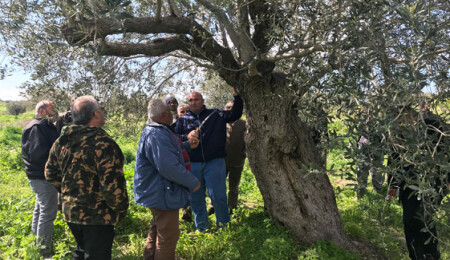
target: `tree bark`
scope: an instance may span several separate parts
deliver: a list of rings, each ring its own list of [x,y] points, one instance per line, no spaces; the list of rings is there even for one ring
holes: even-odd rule
[[[293,107],[293,95],[289,89],[287,80],[275,73],[264,76],[250,77],[241,93],[244,99],[247,111],[248,132],[246,139],[249,163],[258,185],[271,218],[274,222],[291,230],[294,236],[303,243],[310,244],[320,240],[330,241],[339,246],[355,251],[355,246],[349,237],[345,234],[338,210],[332,186],[325,172],[325,163],[312,137],[312,133],[306,125],[300,121]]]

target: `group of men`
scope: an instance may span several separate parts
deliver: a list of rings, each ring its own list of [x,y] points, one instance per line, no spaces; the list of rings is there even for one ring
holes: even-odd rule
[[[205,198],[207,192],[215,208],[217,227],[225,227],[230,220],[230,212],[237,207],[238,186],[245,157],[244,135],[246,122],[238,119],[242,116],[243,101],[233,90],[234,100],[223,110],[206,108],[202,94],[194,91],[188,95],[188,106],[179,105],[174,97],[150,100],[148,107],[148,120],[139,140],[134,177],[134,196],[136,203],[149,208],[153,216],[144,251],[144,259],[175,259],[175,250],[179,235],[179,209],[192,207],[196,229],[204,233],[209,227]],[[92,96],[83,96],[74,100],[70,110],[72,123],[63,128],[60,135],[55,125],[55,113],[53,101],[41,101],[36,106],[36,116],[26,127],[22,136],[22,154],[29,183],[36,195],[36,202],[33,214],[32,228],[44,258],[52,256],[51,239],[58,206],[58,194],[60,192],[63,216],[76,240],[77,246],[73,254],[73,259],[110,259],[115,226],[126,214],[129,204],[125,178],[123,173],[124,157],[118,145],[102,128],[105,123],[105,111]],[[235,149],[226,142],[236,144],[239,150],[231,151],[230,164],[225,163],[226,149]],[[227,171],[230,172],[230,189],[228,201],[226,190]]]
[[[206,191],[214,207],[217,227],[225,227],[230,220],[230,214],[237,206],[238,186],[245,157],[244,135],[246,122],[238,119],[242,116],[243,102],[234,90],[234,101],[227,104],[225,110],[205,108],[203,96],[195,91],[188,95],[188,106],[179,105],[175,97],[169,95],[165,100],[155,99],[150,101],[148,107],[148,121],[142,132],[137,151],[134,180],[134,196],[136,203],[149,208],[153,216],[144,251],[144,259],[175,259],[175,250],[179,235],[179,209],[183,208],[187,213],[189,205],[194,213],[195,226],[199,232],[205,232],[209,227],[206,200]],[[54,124],[56,112],[52,101],[41,101],[36,106],[36,116],[24,129],[22,137],[22,154],[30,186],[36,194],[36,199],[32,223],[32,231],[36,236],[44,258],[51,257],[51,239],[58,206],[58,193],[61,194],[62,213],[75,238],[77,245],[72,259],[110,259],[115,226],[126,214],[129,202],[123,170],[124,157],[118,145],[102,128],[105,123],[105,111],[92,96],[83,96],[74,100],[70,110],[72,123],[62,129],[60,135]],[[439,259],[436,228],[433,222],[433,207],[439,204],[442,198],[416,194],[408,180],[416,178],[414,166],[402,158],[404,151],[398,150],[390,158],[390,164],[395,164],[400,173],[389,177],[389,181],[400,187],[400,198],[403,208],[403,219],[408,250],[411,259]],[[442,154],[448,161],[448,143],[443,142],[445,132],[439,121],[430,116],[424,118],[426,134],[437,154]],[[399,141],[404,142],[417,120],[417,114],[412,108],[405,108],[404,116],[399,117]],[[435,191],[448,188],[448,172],[447,179],[429,179],[430,185]],[[448,171],[448,165],[437,165],[436,171]],[[228,174],[229,191],[227,199],[226,179]],[[362,140],[361,149],[368,144]],[[388,188],[394,192],[394,185]]]

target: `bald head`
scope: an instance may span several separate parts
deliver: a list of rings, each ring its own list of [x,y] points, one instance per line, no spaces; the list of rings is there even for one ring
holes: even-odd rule
[[[198,114],[203,110],[204,102],[203,96],[198,92],[196,92],[194,91],[188,95],[188,102],[190,110],[195,113]]]

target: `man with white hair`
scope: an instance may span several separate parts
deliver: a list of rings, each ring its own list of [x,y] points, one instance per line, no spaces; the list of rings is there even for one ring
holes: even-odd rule
[[[40,102],[36,105],[35,112],[35,117],[25,128],[22,135],[22,156],[25,166],[25,171],[29,180],[29,184],[36,195],[35,207],[33,212],[32,227],[33,234],[37,236],[37,243],[41,250],[41,254],[46,258],[51,256],[51,241],[53,229],[53,222],[56,217],[57,211],[57,200],[58,192],[52,185],[45,180],[44,170],[51,146],[58,137],[58,132],[52,121],[56,113],[53,108],[53,101],[45,100]]]
[[[75,238],[77,246],[73,254],[73,259],[111,259],[111,254],[114,235],[114,226],[125,217],[129,204],[125,178],[123,171],[124,157],[118,145],[102,128],[105,123],[105,111],[92,96],[83,96],[76,99],[71,108],[73,121],[73,125],[64,127],[61,135],[55,142],[50,152],[45,171],[45,178],[60,191],[62,196],[62,210],[64,217]]]
[[[144,251],[144,259],[165,259],[170,260],[175,259],[175,248],[180,235],[179,224],[179,209],[184,207],[189,203],[189,191],[197,191],[200,187],[200,182],[190,171],[189,157],[185,149],[196,148],[198,144],[198,138],[193,138],[183,145],[181,141],[170,129],[173,118],[169,106],[159,99],[149,101],[148,110],[148,122],[140,137],[136,159],[134,182],[134,195],[136,203],[149,208],[153,216]]]

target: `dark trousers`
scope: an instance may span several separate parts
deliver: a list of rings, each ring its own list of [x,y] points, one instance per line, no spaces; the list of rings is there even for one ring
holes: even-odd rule
[[[243,168],[243,164],[242,166],[231,166],[226,168],[229,183],[228,202],[228,207],[231,209],[237,209],[239,190],[239,185]]]
[[[408,188],[400,192],[400,198],[403,209],[403,218],[404,230],[409,256],[412,260],[421,259],[433,259],[435,260],[440,259],[440,254],[438,250],[438,246],[436,226],[432,219],[434,212],[433,205],[439,204],[439,198],[436,203],[425,199],[425,203],[423,203],[423,199],[419,200],[417,198],[416,192]]]
[[[67,223],[72,232],[76,240],[77,246],[73,254],[73,259],[76,260],[86,259],[99,260],[111,260],[111,255],[112,245],[114,237],[114,225],[83,225],[71,223]]]

